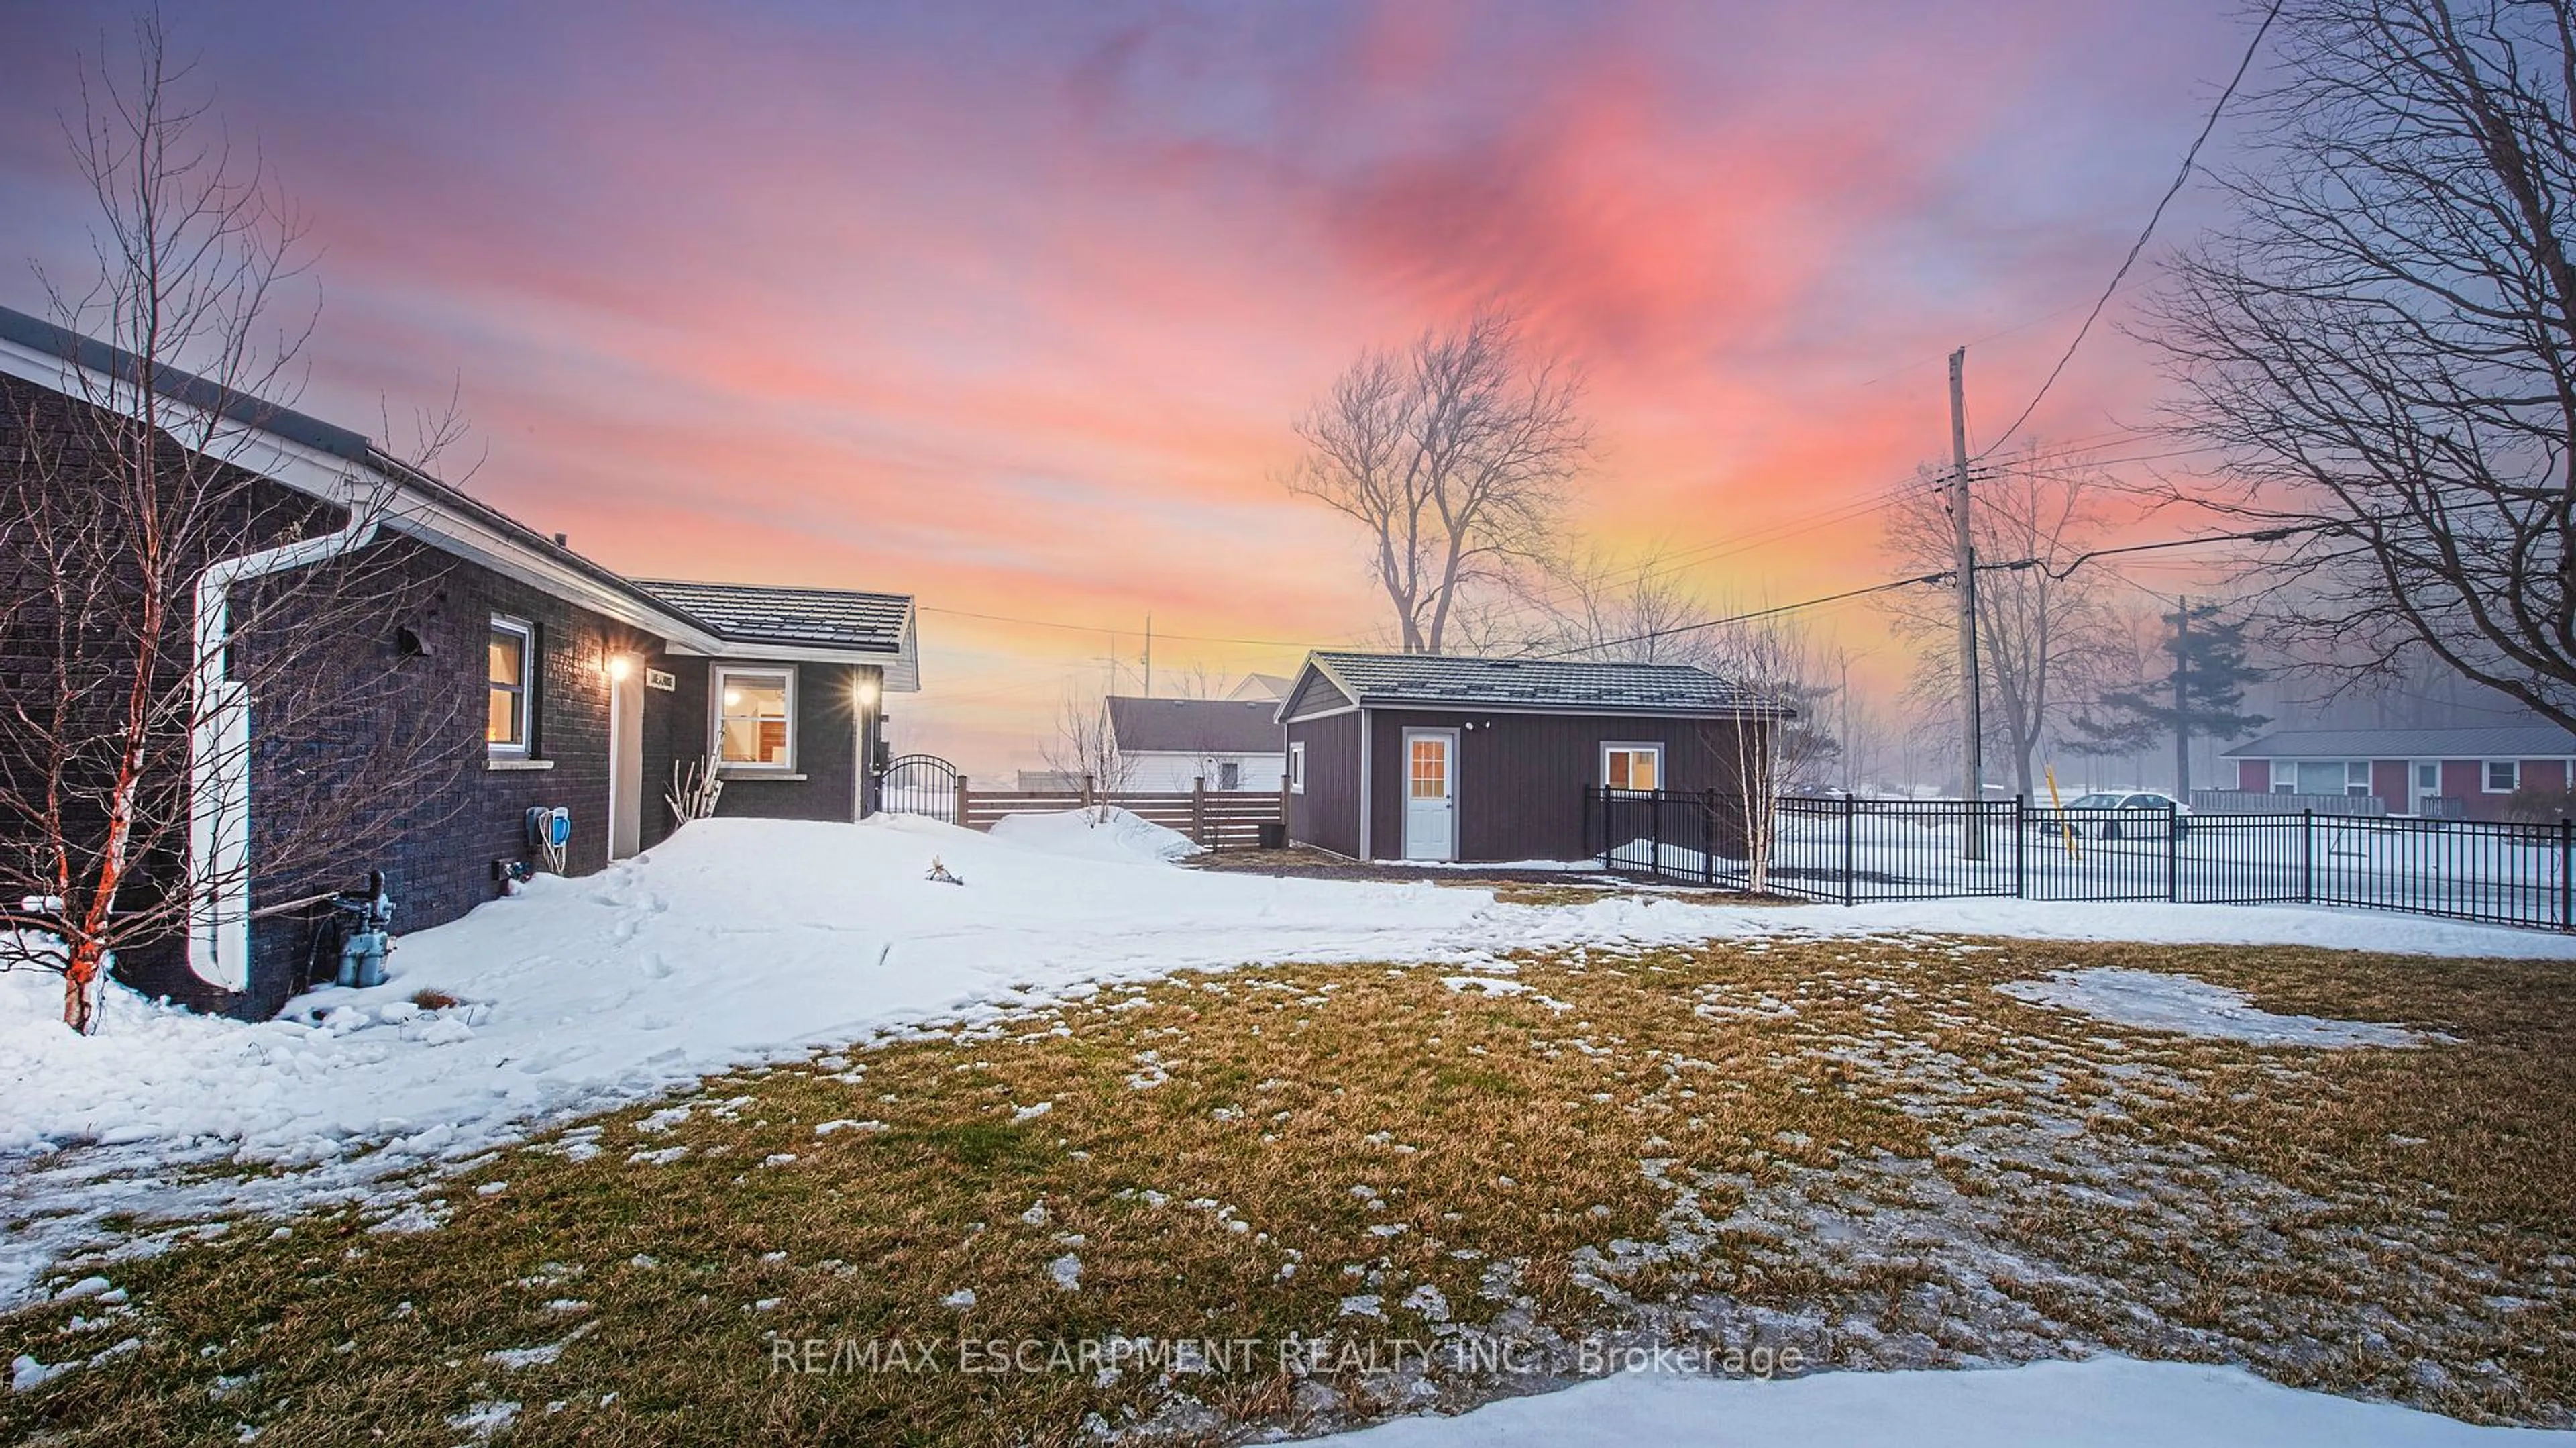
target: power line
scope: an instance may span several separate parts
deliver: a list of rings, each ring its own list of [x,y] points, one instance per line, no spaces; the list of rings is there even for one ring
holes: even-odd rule
[[[949,608],[919,605],[918,612],[1090,634],[1115,635],[1139,632],[1130,625],[1108,626],[1067,623],[1061,621],[1001,615]],[[1163,639],[1263,647],[1304,649],[1313,647],[1316,641],[1310,639],[1297,641],[1241,638],[1180,634],[1157,630],[1156,636]]]
[[[2185,154],[2175,177],[2156,205],[2141,232],[2034,397],[2008,427],[1978,456],[1983,457],[2007,442],[2030,417],[2067,367],[2151,238],[2164,213],[2188,181],[2196,165],[2196,159],[2251,66],[2282,7],[2283,0],[2273,0],[2239,63]]]
[[[1809,609],[1909,587],[1937,584],[1956,579],[1957,569],[1947,569],[1753,611],[1647,631],[1530,656],[1541,659],[1562,658],[1635,643],[1647,642]],[[2035,557],[1973,565],[1978,573],[2039,569],[2055,580],[2063,581],[2079,567],[2099,558],[2231,541],[2277,541],[2300,533],[2321,531],[2342,525],[2321,522],[2231,534],[2205,535],[2087,551],[2070,560],[2063,568],[2050,568],[2045,558]]]

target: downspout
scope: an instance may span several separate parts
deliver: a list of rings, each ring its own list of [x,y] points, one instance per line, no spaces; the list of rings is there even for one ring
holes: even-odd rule
[[[250,861],[249,856],[250,727],[248,687],[227,675],[226,650],[230,640],[229,589],[241,581],[325,561],[361,548],[374,539],[378,524],[370,517],[330,533],[210,563],[196,584],[193,688],[195,705],[190,738],[190,861],[196,873],[189,906],[188,961],[191,971],[207,983],[233,991],[246,990],[249,980]]]

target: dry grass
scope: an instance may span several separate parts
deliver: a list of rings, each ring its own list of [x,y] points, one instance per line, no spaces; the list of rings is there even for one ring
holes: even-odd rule
[[[0,1321],[16,1351],[53,1363],[139,1343],[0,1404],[0,1437],[67,1443],[229,1442],[248,1424],[273,1443],[455,1443],[476,1404],[516,1402],[506,1442],[1073,1442],[1092,1422],[1186,1442],[1336,1425],[1422,1402],[1460,1405],[1497,1391],[1499,1375],[1435,1352],[1429,1370],[1282,1372],[1275,1345],[1294,1336],[1519,1345],[1520,1387],[1571,1376],[1583,1338],[1798,1346],[1811,1361],[1893,1366],[2097,1350],[2248,1361],[2273,1376],[2478,1416],[2564,1423],[2576,1401],[2576,1127],[2576,994],[2561,966],[2386,959],[2314,952],[1908,941],[1768,943],[1526,959],[1496,994],[1431,969],[1260,969],[1123,988],[991,1027],[713,1080],[675,1109],[619,1111],[430,1184],[438,1231],[371,1232],[383,1209],[241,1223],[219,1238],[109,1269],[132,1302],[41,1307]],[[2010,1001],[1990,987],[2075,962],[2180,970],[2249,990],[2272,1008],[2412,1023],[2459,1038],[2425,1050],[2269,1050],[2124,1029]],[[1233,1372],[960,1371],[957,1340],[1260,1340]],[[939,1343],[936,1372],[774,1372],[777,1338],[835,1341]],[[1079,1259],[1079,1290],[1058,1287],[1048,1264]],[[561,1344],[551,1361],[488,1356]],[[1386,1320],[1345,1314],[1373,1296]]]

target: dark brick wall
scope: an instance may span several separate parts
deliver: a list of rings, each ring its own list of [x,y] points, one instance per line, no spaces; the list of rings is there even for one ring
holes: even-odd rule
[[[348,675],[372,684],[296,742],[297,779],[287,778],[277,749],[263,745],[252,792],[254,859],[266,860],[302,788],[382,794],[357,815],[339,864],[261,877],[254,902],[287,900],[359,883],[370,868],[386,871],[398,906],[398,933],[448,922],[501,894],[495,863],[537,860],[526,841],[525,811],[533,806],[568,807],[574,824],[565,869],[579,876],[607,864],[609,679],[604,667],[611,654],[629,653],[662,668],[664,642],[507,577],[408,540],[376,544],[397,554],[411,604],[381,637],[351,637],[336,644]],[[548,768],[511,768],[493,758],[484,739],[489,624],[495,614],[529,622],[537,635],[530,759]],[[253,1007],[268,1013],[303,984],[313,940],[309,920],[278,917],[255,928]],[[384,789],[386,740],[406,739],[404,780]],[[397,630],[407,630],[419,650],[386,661],[404,642]]]
[[[853,818],[858,762],[855,733],[861,726],[855,691],[864,677],[882,684],[880,668],[811,662],[791,664],[745,658],[722,661],[728,667],[792,668],[797,671],[794,770],[802,779],[765,778],[747,773],[728,775],[716,809],[719,817],[847,820]],[[676,676],[672,692],[647,691],[645,764],[648,811],[642,838],[649,844],[669,835],[671,816],[663,796],[672,782],[674,762],[703,759],[712,748],[713,718],[708,691],[713,663],[698,657],[658,664]]]

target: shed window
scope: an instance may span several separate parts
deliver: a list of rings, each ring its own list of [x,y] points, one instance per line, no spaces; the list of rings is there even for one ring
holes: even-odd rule
[[[1288,786],[1291,793],[1304,793],[1305,787],[1306,746],[1304,742],[1293,742],[1288,747]]]
[[[1658,744],[1612,744],[1604,746],[1602,779],[1605,787],[1616,790],[1652,791],[1662,787],[1661,762],[1662,745]]]
[[[2519,786],[2519,761],[2484,761],[2483,771],[2484,791],[2490,793],[2513,793]]]
[[[749,669],[720,667],[715,670],[716,712],[716,752],[721,766],[742,769],[792,769],[794,756],[794,671],[790,669]]]
[[[1220,761],[1217,767],[1217,786],[1220,791],[1237,791],[1241,786],[1241,766],[1240,761]]]
[[[497,615],[491,618],[488,653],[487,747],[497,754],[526,754],[530,748],[533,663],[536,653],[534,627],[526,622]]]

